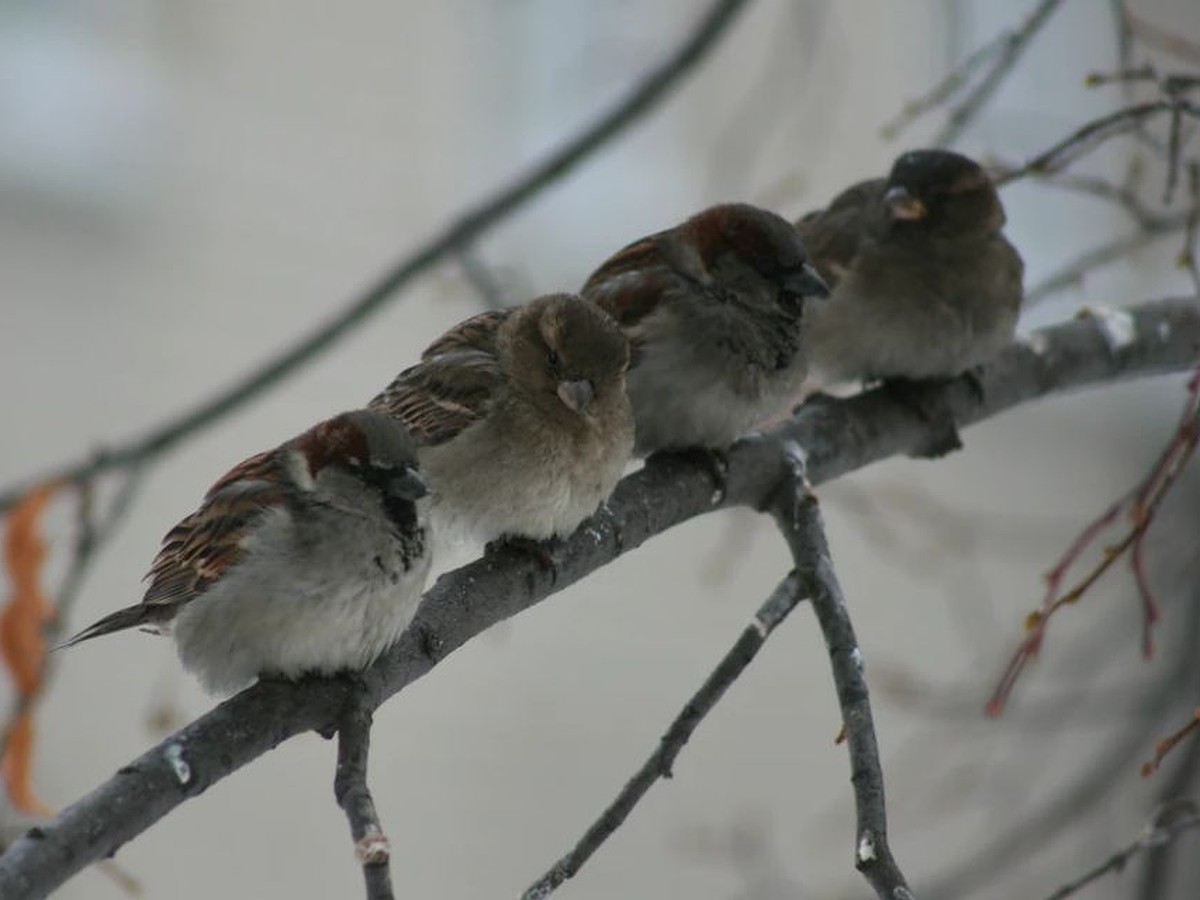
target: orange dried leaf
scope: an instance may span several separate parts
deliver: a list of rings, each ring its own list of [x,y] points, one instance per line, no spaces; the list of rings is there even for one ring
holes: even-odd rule
[[[10,802],[18,809],[27,813],[48,816],[54,811],[35,796],[31,786],[31,779],[34,733],[31,713],[27,710],[20,712],[8,731],[8,738],[3,759],[0,763],[0,769]]]
[[[10,513],[4,544],[4,562],[13,591],[0,614],[0,655],[11,677],[19,699],[24,700],[36,693],[41,679],[46,652],[43,627],[53,614],[41,585],[42,565],[46,555],[46,545],[39,533],[40,517],[58,485],[49,484],[33,489]],[[42,815],[50,811],[32,793],[30,778],[34,736],[32,720],[28,710],[23,710],[9,726],[0,770],[11,802],[21,810]]]
[[[52,613],[41,586],[41,571],[46,552],[45,543],[38,532],[40,518],[57,485],[45,485],[31,491],[11,513],[5,538],[4,554],[5,564],[13,591],[0,616],[0,654],[9,670],[20,695],[27,696],[36,689],[45,655],[43,628]]]

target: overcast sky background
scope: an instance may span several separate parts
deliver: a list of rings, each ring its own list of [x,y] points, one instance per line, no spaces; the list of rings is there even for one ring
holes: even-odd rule
[[[701,3],[459,0],[440,3],[62,1],[0,6],[0,407],[7,426],[0,452],[0,484],[148,428],[229,383],[321,321],[398,256],[587,122],[680,40]],[[1079,526],[1142,473],[1183,403],[1182,379],[1160,379],[1029,406],[966,432],[966,450],[937,464],[896,459],[821,488],[833,549],[867,659],[888,780],[893,848],[917,887],[1023,816],[1131,724],[1096,688],[1155,676],[1138,656],[1138,607],[1124,575],[1055,626],[1046,661],[1029,672],[1010,718],[985,722],[980,709],[1041,590],[1040,576]],[[747,512],[724,512],[680,527],[461,650],[377,713],[371,783],[393,850],[393,880],[400,897],[514,897],[568,847],[644,757],[789,564],[770,523]],[[746,199],[794,217],[854,181],[884,173],[896,153],[930,138],[935,120],[888,145],[877,129],[971,49],[1017,19],[1032,3],[764,1],[754,4],[702,70],[652,116],[495,231],[478,250],[518,299],[574,287],[613,249],[715,202]],[[852,867],[853,806],[824,646],[810,612],[800,608],[698,732],[675,769],[561,895],[575,899],[668,896],[708,900],[863,897],[867,889]],[[294,740],[180,809],[117,855],[150,898],[357,897],[361,880],[332,790],[334,745],[313,735]],[[89,580],[71,629],[136,599],[159,538],[232,463],[338,410],[362,404],[446,327],[479,309],[479,299],[455,267],[445,266],[280,388],[173,452],[149,474],[138,507]],[[182,724],[211,706],[160,639],[125,633],[66,654],[39,720],[38,791],[56,808],[79,797],[162,736],[147,724],[164,707]],[[1113,66],[1108,4],[1066,2],[962,146],[1014,160],[1041,149],[1119,101],[1118,93],[1084,90],[1084,73]],[[1157,786],[1120,770],[1110,802],[1084,826],[1061,829],[973,897],[1041,896],[1137,834]],[[1095,202],[1020,185],[1003,196],[1031,284],[1084,247],[1129,228],[1118,213]],[[1188,290],[1171,245],[1110,268],[1026,315],[1026,327],[1065,318],[1083,304],[1124,304]],[[1136,10],[1163,26],[1200,36],[1195,0],[1138,0]],[[124,898],[113,879],[92,870],[61,890],[67,900]],[[1074,692],[1076,716],[1037,716],[1038,700]],[[70,503],[47,519],[58,551],[70,542]],[[1165,561],[1156,575],[1165,591],[1179,572]],[[1123,897],[1115,880],[1088,896]]]

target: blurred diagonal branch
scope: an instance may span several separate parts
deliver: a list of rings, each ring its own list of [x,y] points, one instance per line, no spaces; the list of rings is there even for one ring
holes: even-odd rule
[[[648,113],[706,58],[750,0],[715,0],[688,36],[662,62],[640,79],[619,102],[533,167],[472,208],[410,254],[401,259],[324,324],[260,366],[243,379],[142,436],[113,446],[101,453],[68,464],[0,492],[0,512],[9,509],[35,484],[85,480],[109,471],[149,462],[277,385],[375,314],[411,281],[475,241]]]
[[[938,146],[951,146],[982,111],[991,97],[1015,66],[1034,37],[1061,4],[1063,0],[1041,0],[1019,26],[1002,33],[976,50],[925,95],[906,104],[900,114],[882,128],[884,138],[894,138],[911,123],[926,113],[950,103],[965,90],[965,95],[950,108],[945,124],[933,142]],[[972,87],[972,78],[981,68],[985,72]]]
[[[1134,841],[1091,870],[1057,889],[1047,900],[1065,900],[1108,874],[1120,873],[1134,857],[1151,850],[1173,844],[1181,835],[1200,828],[1200,811],[1194,801],[1187,800],[1174,803],[1157,812]]]
[[[447,654],[487,628],[530,607],[673,526],[710,511],[731,506],[765,507],[792,470],[790,454],[797,446],[805,455],[808,477],[816,485],[881,459],[919,449],[929,438],[930,424],[910,403],[900,403],[888,391],[874,390],[846,400],[827,399],[799,406],[794,416],[759,436],[738,442],[730,450],[724,495],[714,495],[711,467],[677,457],[653,461],[623,480],[606,506],[567,540],[546,549],[551,568],[519,551],[505,550],[488,555],[440,578],[428,591],[409,630],[359,679],[314,679],[299,683],[261,682],[225,702],[122,768],[117,775],[43,825],[14,842],[0,860],[0,896],[14,900],[43,896],[90,863],[108,855],[189,799],[292,736],[310,730],[332,730],[364,688],[366,706],[372,709],[430,670]],[[1153,302],[1130,310],[1130,340],[1115,342],[1096,317],[1074,321],[1034,333],[1027,341],[1015,343],[972,377],[930,386],[922,408],[942,404],[963,427],[1040,397],[1081,387],[1189,369],[1200,354],[1200,297]]]

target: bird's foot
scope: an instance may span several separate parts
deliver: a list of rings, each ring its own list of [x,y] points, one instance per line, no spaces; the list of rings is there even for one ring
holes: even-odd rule
[[[892,378],[883,382],[882,388],[895,399],[910,409],[926,424],[932,427],[932,432],[922,445],[908,455],[916,458],[936,459],[963,448],[956,423],[950,411],[935,393],[938,388],[948,383],[952,379],[920,379]]]
[[[969,389],[973,399],[978,404],[982,404],[985,399],[985,391],[982,376],[983,366],[979,365],[968,369],[963,372],[961,377]]]
[[[803,400],[794,406],[791,411],[792,415],[796,415],[807,409],[811,409],[837,402],[841,399],[835,395],[823,390],[814,390],[806,395]]]
[[[650,460],[680,460],[704,469],[714,486],[713,503],[718,504],[723,500],[726,489],[726,478],[730,467],[726,450],[697,446],[658,451],[651,455]]]
[[[537,540],[526,536],[516,535],[506,535],[486,543],[485,548],[485,555],[512,554],[533,558],[542,572],[550,576],[551,583],[557,582],[558,575],[557,566],[553,558],[553,551],[562,544],[561,538],[553,537],[543,540]]]

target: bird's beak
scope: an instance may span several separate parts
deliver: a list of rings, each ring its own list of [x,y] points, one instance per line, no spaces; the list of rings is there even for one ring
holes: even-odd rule
[[[830,288],[824,280],[812,266],[805,264],[800,270],[788,273],[785,277],[781,286],[785,292],[803,298],[827,298],[830,294]]]
[[[428,493],[428,488],[423,478],[415,468],[405,467],[401,473],[391,479],[389,487],[392,494],[408,501],[414,501],[423,497]]]
[[[594,388],[591,382],[586,380],[564,381],[558,384],[556,392],[558,397],[565,406],[574,412],[580,414],[584,413],[594,398]]]
[[[883,197],[884,203],[889,207],[893,219],[908,221],[915,221],[923,219],[927,214],[927,209],[923,202],[914,196],[905,187],[897,186],[888,190]]]

